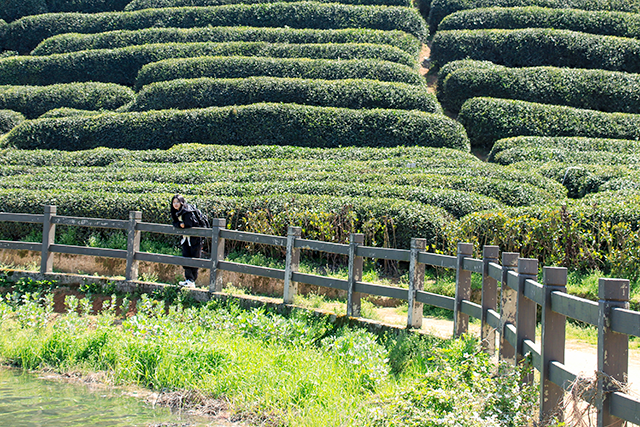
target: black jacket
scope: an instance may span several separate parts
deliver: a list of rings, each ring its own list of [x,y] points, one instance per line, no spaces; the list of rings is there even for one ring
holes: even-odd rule
[[[195,214],[195,210],[189,203],[184,203],[179,211],[174,210],[172,206],[171,210],[171,214],[173,226],[177,228],[181,228],[179,224],[184,223],[184,228],[200,227],[200,225]]]

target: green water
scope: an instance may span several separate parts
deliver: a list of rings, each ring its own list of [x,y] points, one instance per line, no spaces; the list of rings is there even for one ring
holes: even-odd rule
[[[204,419],[189,418],[172,413],[168,408],[152,407],[140,399],[123,395],[123,391],[118,389],[93,388],[87,385],[67,383],[53,380],[41,379],[36,375],[17,370],[0,368],[0,427],[66,427],[85,426],[89,427],[108,426],[145,426],[203,426],[208,425]]]

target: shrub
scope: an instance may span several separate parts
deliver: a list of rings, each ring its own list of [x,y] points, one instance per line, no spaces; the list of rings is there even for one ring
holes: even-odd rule
[[[619,165],[635,165],[640,164],[640,158],[637,154],[594,151],[575,151],[563,149],[546,147],[518,147],[504,150],[494,156],[493,161],[500,164],[511,164],[523,161],[533,161],[544,162],[551,161],[564,162],[574,164],[596,164]]]
[[[420,48],[419,39],[402,31],[393,30],[388,31],[358,28],[327,30],[284,28],[246,27],[206,27],[204,28],[150,28],[138,30],[119,30],[93,34],[82,34],[74,33],[57,35],[43,41],[33,50],[32,55],[49,55],[57,53],[66,53],[91,49],[112,49],[136,45],[166,43],[222,42],[241,41],[261,41],[273,43],[359,43],[382,44],[393,46],[403,50],[414,57],[418,55]]]
[[[50,12],[76,12],[91,13],[111,11],[122,11],[130,0],[0,0],[0,17],[8,21],[12,21],[20,18],[26,16],[42,14]]]
[[[181,7],[190,6],[215,6],[240,3],[244,4],[261,3],[270,3],[282,0],[133,0],[126,6],[125,10],[132,11],[153,8]],[[346,4],[369,5],[400,6],[404,6],[409,7],[414,6],[410,0],[341,0],[337,1],[333,0],[320,0],[321,3],[339,3]],[[285,1],[298,1],[296,0],[284,0]]]
[[[184,78],[188,79],[205,77],[218,78],[244,78],[254,76],[264,76],[329,80],[348,79],[372,79],[384,81],[421,85],[425,84],[425,79],[412,68],[387,61],[361,59],[355,60],[339,60],[299,58],[283,58],[227,56],[218,57],[176,58],[151,63],[143,66],[138,74],[136,81],[137,89],[155,82]]]
[[[512,68],[497,66],[487,66],[479,67],[471,61],[467,67],[462,67],[452,72],[448,70],[442,84],[438,86],[439,91],[438,96],[444,108],[456,113],[468,98],[479,97],[506,98],[549,104],[564,105],[579,108],[610,112],[640,113],[640,75],[602,70],[592,70],[548,67]]]
[[[80,109],[67,108],[59,108],[53,109],[41,115],[39,118],[58,118],[78,116],[91,116],[101,114],[101,112],[99,111],[82,110]]]
[[[302,146],[333,147],[346,145],[373,146],[416,145],[469,149],[468,140],[461,125],[443,115],[401,110],[356,110],[321,107],[301,106],[293,104],[256,104],[242,107],[215,107],[197,110],[165,110],[140,113],[106,113],[91,117],[78,117],[29,121],[6,136],[4,143],[24,149],[43,148],[73,150],[94,148],[99,146],[136,149],[168,148],[176,144],[191,142],[246,145],[261,144],[272,145],[293,144]]]
[[[632,140],[628,140],[593,138],[567,137],[527,137],[521,136],[519,137],[507,138],[497,141],[494,145],[488,158],[490,162],[494,161],[495,157],[503,151],[520,148],[550,148],[564,151],[579,152],[587,151],[592,152],[597,151],[627,154],[633,154],[640,151],[640,141]]]
[[[464,68],[475,68],[479,69],[501,67],[489,61],[482,61],[466,59],[458,60],[447,63],[438,69],[438,82],[444,82],[449,75],[454,72]]]
[[[84,33],[97,33],[115,30],[133,30],[154,27],[171,27],[184,28],[218,26],[233,26],[246,25],[251,26],[329,29],[352,28],[356,27],[386,30],[401,30],[414,35],[422,40],[426,39],[427,31],[423,20],[416,9],[405,7],[367,6],[344,5],[335,3],[325,4],[310,2],[278,3],[247,5],[235,5],[208,7],[194,7],[155,9],[148,9],[132,12],[111,12],[95,14],[76,14],[70,13],[48,14],[26,17],[0,28],[0,32],[3,50],[15,50],[21,53],[29,52],[45,39],[58,34],[75,32]]]
[[[262,42],[231,42],[229,43],[197,43],[181,44],[177,43],[134,46],[126,48],[82,51],[65,54],[38,57],[34,56],[19,56],[0,59],[0,84],[46,85],[51,84],[90,81],[95,81],[132,86],[138,72],[143,65],[164,59],[177,57],[228,56],[306,57],[311,58],[344,59],[371,58],[416,63],[408,54],[394,47],[365,44],[277,44]]]
[[[640,235],[637,229],[638,220],[640,220],[640,196],[636,193],[623,194],[609,193],[602,193],[577,201],[567,201],[565,206],[552,205],[521,208],[511,208],[500,211],[473,213],[456,222],[449,223],[453,226],[446,231],[448,239],[453,246],[454,242],[461,241],[473,242],[478,250],[484,245],[499,245],[502,251],[518,251],[521,257],[537,258],[542,265],[554,265],[587,270],[597,268],[604,271],[627,276],[635,268],[633,277],[637,277],[638,261],[634,254],[640,243]]]
[[[76,83],[74,84],[63,84],[48,86],[0,86],[0,107],[20,112],[28,119],[33,119],[52,109],[63,107],[91,110],[113,110],[133,100],[135,95],[131,89],[113,84],[93,83]]]
[[[205,78],[185,80],[174,80],[156,83],[143,87],[135,101],[127,110],[132,111],[160,110],[170,108],[185,109],[204,108],[212,106],[243,105],[264,102],[276,102],[359,109],[364,108],[373,108],[417,110],[433,113],[443,113],[435,96],[427,91],[426,85],[418,88],[414,86],[400,83],[385,83],[372,80],[315,80],[267,77],[250,77],[237,79],[217,79]]]
[[[386,242],[390,247],[409,247],[411,237],[427,238],[429,244],[434,244],[442,237],[441,230],[451,218],[443,209],[419,203],[402,200],[356,197],[312,196],[279,194],[275,196],[237,198],[210,196],[192,197],[192,201],[210,218],[225,218],[232,227],[248,231],[286,236],[288,225],[299,225],[305,229],[303,237],[342,243],[346,243],[350,233],[365,232],[367,243],[379,246]],[[167,208],[173,193],[155,194],[140,194],[104,192],[56,191],[18,191],[0,189],[0,203],[7,212],[42,213],[42,205],[55,203],[58,215],[79,216],[99,218],[128,219],[130,211],[142,211],[145,222],[165,223],[169,221]],[[10,224],[4,223],[0,225],[0,233],[19,238],[19,230]]]
[[[437,67],[452,61],[464,59],[484,60],[511,67],[548,66],[624,71],[631,73],[640,73],[640,58],[637,53],[640,49],[640,40],[573,32],[565,30],[543,29],[533,29],[516,30],[463,30],[441,31],[435,35],[432,46],[431,57]]]
[[[465,127],[473,146],[480,146],[491,148],[494,142],[500,139],[515,136],[581,136],[597,138],[632,139],[640,139],[640,115],[617,113],[605,113],[568,107],[532,103],[520,101],[486,98],[472,98],[463,105],[460,111],[459,120]]]
[[[438,30],[485,29],[511,29],[534,28],[553,28],[594,34],[633,38],[638,38],[640,34],[640,15],[633,13],[602,11],[589,11],[573,9],[553,9],[537,7],[517,7],[511,8],[492,7],[460,11],[446,17],[440,24]]]
[[[0,109],[0,134],[8,132],[20,123],[26,120],[24,116],[18,112],[4,109]]]
[[[640,12],[640,2],[637,0],[432,0],[430,8],[429,21],[429,27],[431,32],[435,32],[443,18],[457,11],[471,9],[491,7],[539,6],[547,8],[568,9],[599,10],[605,10],[631,12]]]

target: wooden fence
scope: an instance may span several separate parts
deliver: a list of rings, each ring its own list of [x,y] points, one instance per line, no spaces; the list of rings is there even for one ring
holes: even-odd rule
[[[390,249],[364,246],[363,234],[351,234],[349,245],[302,239],[300,227],[289,227],[286,237],[227,230],[225,219],[213,219],[212,228],[177,229],[171,226],[142,222],[142,212],[131,212],[129,221],[56,216],[56,206],[45,206],[44,215],[0,213],[0,221],[43,224],[43,243],[0,241],[0,249],[41,251],[41,274],[53,272],[53,253],[60,253],[126,259],[126,281],[137,281],[139,261],[210,269],[210,292],[220,292],[222,288],[222,270],[284,280],[284,303],[292,303],[299,283],[339,289],[347,291],[347,314],[356,317],[360,315],[360,298],[364,294],[396,298],[408,302],[408,328],[421,327],[423,303],[454,311],[454,336],[468,332],[469,316],[481,319],[481,337],[484,350],[492,354],[497,351],[500,358],[517,363],[526,358],[540,373],[540,419],[542,423],[556,410],[577,376],[565,363],[565,326],[567,317],[598,327],[597,386],[586,399],[597,408],[597,426],[621,426],[627,421],[640,425],[640,400],[624,393],[615,383],[625,382],[628,369],[628,336],[640,336],[640,313],[629,310],[630,285],[627,279],[599,279],[599,303],[566,294],[567,269],[557,267],[543,267],[543,283],[537,283],[538,263],[536,259],[520,258],[518,253],[502,253],[501,260],[498,246],[484,246],[482,259],[472,259],[473,244],[459,242],[457,257],[425,252],[426,239],[411,239],[411,250]],[[140,252],[140,232],[196,236],[212,238],[211,259],[196,259]],[[55,244],[55,228],[59,225],[127,230],[128,236],[127,250],[107,249]],[[286,265],[284,270],[224,261],[225,240],[229,240],[276,246],[286,248]],[[409,262],[409,289],[362,282],[363,257]],[[348,256],[348,280],[343,280],[298,272],[301,249]],[[456,298],[425,292],[423,288],[425,265],[456,269]],[[482,304],[470,302],[472,273],[482,274]],[[541,342],[536,344],[537,306],[541,307]],[[496,333],[499,333],[499,348],[495,349]],[[524,381],[534,381],[531,376]]]

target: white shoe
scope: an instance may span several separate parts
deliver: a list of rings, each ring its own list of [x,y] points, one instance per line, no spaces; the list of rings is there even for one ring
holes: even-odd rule
[[[190,281],[188,280],[184,280],[186,281],[181,281],[177,284],[182,287],[183,287],[187,285]]]
[[[189,288],[194,288],[196,287],[195,282],[188,280],[187,280],[185,285],[184,286],[184,287]]]

